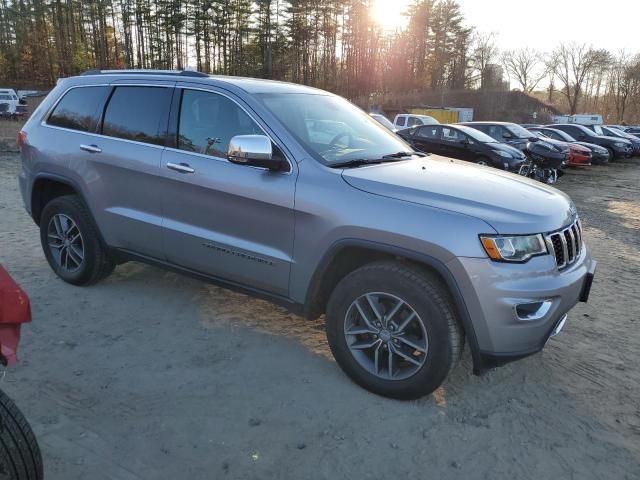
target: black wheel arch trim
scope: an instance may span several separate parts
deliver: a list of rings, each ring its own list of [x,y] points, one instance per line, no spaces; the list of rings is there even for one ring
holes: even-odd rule
[[[396,246],[373,241],[358,239],[345,239],[334,242],[321,259],[313,274],[306,293],[304,305],[304,313],[307,318],[312,318],[313,297],[317,292],[323,277],[333,258],[343,249],[353,247],[363,248],[403,258],[423,264],[434,269],[444,280],[455,304],[461,322],[471,351],[473,363],[473,373],[479,375],[489,367],[485,362],[478,344],[476,333],[465,301],[457,282],[454,276],[446,265],[440,260],[430,255]]]

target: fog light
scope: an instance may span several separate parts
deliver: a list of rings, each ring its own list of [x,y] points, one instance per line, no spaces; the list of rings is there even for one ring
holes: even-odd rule
[[[549,311],[552,305],[551,299],[538,302],[523,303],[515,306],[516,315],[519,320],[526,321],[533,321],[541,319],[545,317]]]

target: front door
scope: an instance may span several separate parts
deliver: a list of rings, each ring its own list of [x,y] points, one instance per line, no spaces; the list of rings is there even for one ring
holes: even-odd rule
[[[281,295],[287,295],[293,247],[296,166],[290,161],[288,171],[273,172],[264,169],[234,164],[227,160],[226,154],[230,140],[235,135],[258,134],[264,135],[266,131],[237,99],[215,89],[202,90],[179,86],[172,113],[176,125],[175,148],[168,148],[163,152],[162,166],[166,189],[161,199],[163,207],[163,242],[166,259],[171,263],[246,286]]]
[[[443,154],[440,142],[441,131],[441,127],[436,125],[430,125],[417,128],[416,131],[412,137],[412,141],[420,151],[439,155]]]

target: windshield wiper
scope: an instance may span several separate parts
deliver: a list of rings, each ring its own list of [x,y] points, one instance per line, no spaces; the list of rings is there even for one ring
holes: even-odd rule
[[[354,159],[341,162],[333,163],[329,165],[332,168],[343,168],[356,167],[365,165],[378,164],[383,163],[384,160],[378,159]]]
[[[413,151],[415,152],[405,151],[401,151],[391,154],[385,155],[381,158],[384,159],[395,159],[408,157],[413,156],[414,156],[424,157],[428,155],[422,152]]]
[[[346,168],[357,167],[366,165],[379,164],[381,163],[398,161],[413,156],[425,157],[426,154],[419,152],[410,152],[404,151],[386,155],[379,158],[367,159],[362,158],[349,160],[343,162],[333,163],[328,166],[334,168]]]

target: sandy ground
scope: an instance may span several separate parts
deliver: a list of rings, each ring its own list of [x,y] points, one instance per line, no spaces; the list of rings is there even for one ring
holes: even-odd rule
[[[97,287],[77,288],[62,283],[50,270],[41,251],[36,227],[24,212],[16,184],[17,156],[0,155],[0,260],[32,298],[34,322],[24,328],[20,363],[8,372],[2,387],[16,400],[34,426],[43,450],[47,479],[192,479],[343,478],[524,479],[640,479],[640,286],[640,160],[573,171],[560,186],[574,197],[585,224],[586,240],[600,264],[589,304],[576,306],[563,333],[540,354],[479,377],[471,375],[469,353],[437,394],[408,404],[377,397],[350,383],[330,357],[321,322],[307,322],[269,304],[145,265],[129,263]]]

